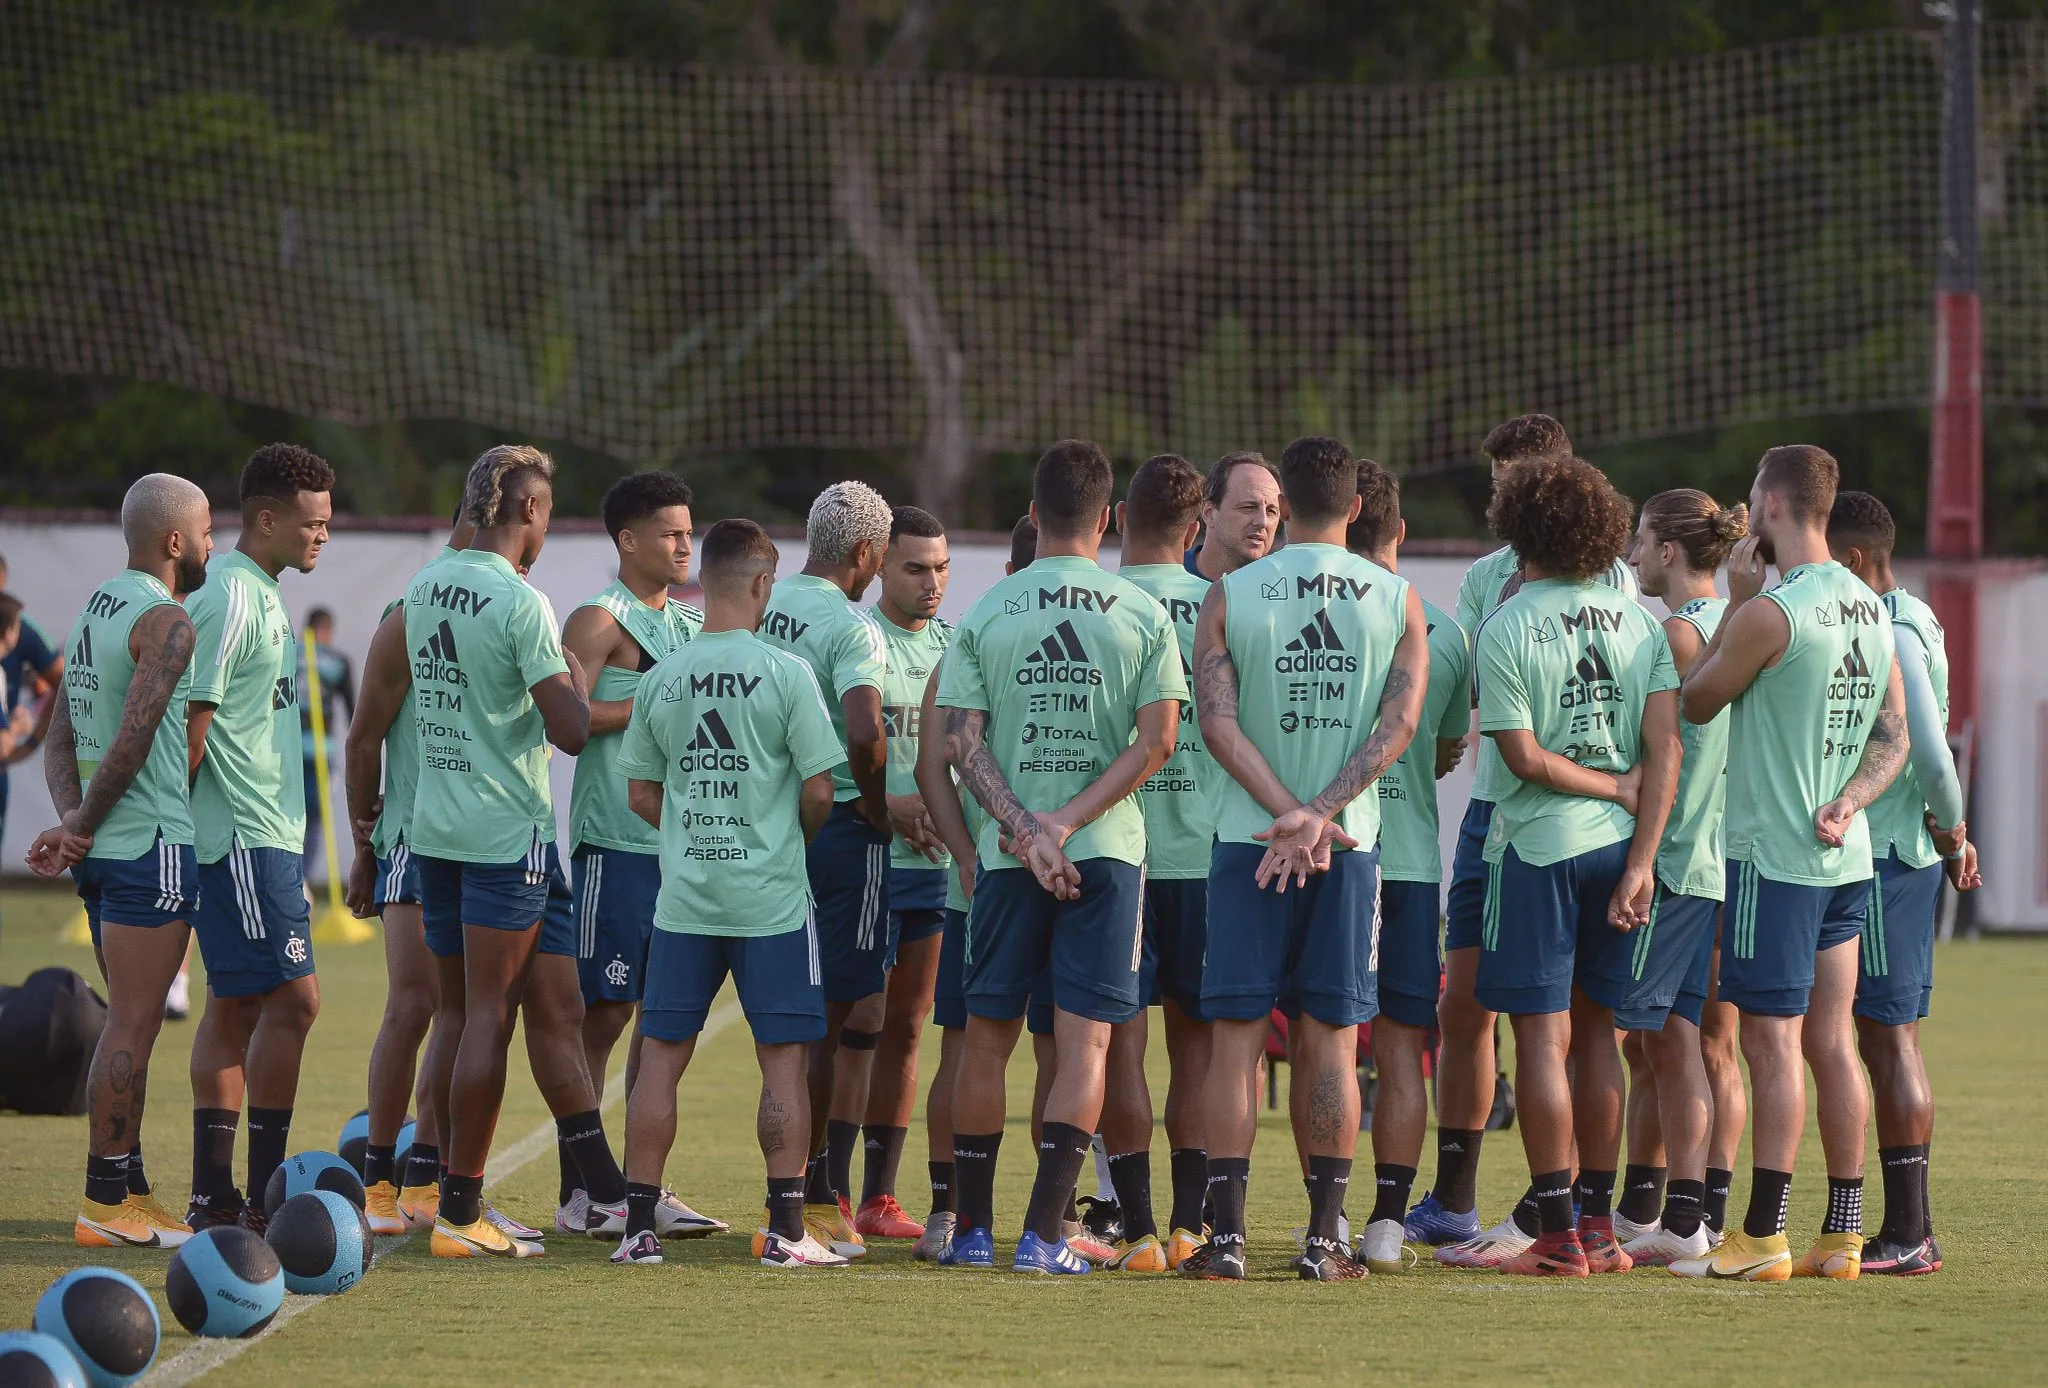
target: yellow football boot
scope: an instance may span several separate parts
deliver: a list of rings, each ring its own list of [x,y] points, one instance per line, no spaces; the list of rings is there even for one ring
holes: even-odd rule
[[[193,1233],[190,1226],[141,1204],[132,1194],[117,1205],[106,1205],[87,1199],[83,1201],[74,1226],[75,1242],[82,1247],[133,1247],[175,1249],[189,1240]]]
[[[1791,1270],[1791,1277],[1821,1277],[1836,1280],[1856,1280],[1860,1277],[1861,1254],[1865,1239],[1861,1233],[1843,1232],[1822,1235]]]
[[[1762,1282],[1783,1282],[1792,1275],[1792,1260],[1784,1233],[1758,1238],[1739,1231],[1730,1234],[1720,1246],[1700,1257],[1680,1259],[1669,1264],[1668,1269],[1674,1276]]]
[[[389,1181],[380,1181],[367,1187],[365,1193],[365,1214],[373,1234],[380,1236],[401,1236],[409,1232],[412,1226],[400,1209],[398,1189]]]
[[[1170,1270],[1166,1251],[1155,1235],[1148,1234],[1135,1241],[1125,1240],[1117,1243],[1115,1255],[1104,1264],[1107,1270],[1117,1271],[1163,1273]]]

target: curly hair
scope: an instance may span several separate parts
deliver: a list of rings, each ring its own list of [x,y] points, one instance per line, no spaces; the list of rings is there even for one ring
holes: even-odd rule
[[[1698,573],[1718,570],[1733,546],[1747,534],[1747,505],[1741,502],[1724,509],[1706,492],[1690,488],[1679,488],[1656,494],[1643,503],[1640,514],[1658,541],[1678,544],[1685,553],[1688,566]]]
[[[622,477],[607,490],[601,505],[601,516],[608,533],[615,543],[623,531],[631,529],[659,510],[677,506],[688,507],[692,504],[693,490],[679,477],[666,471],[648,470]]]
[[[1889,561],[1896,544],[1896,525],[1889,510],[1882,501],[1871,493],[1853,490],[1837,492],[1828,520],[1827,537],[1831,547],[1857,547],[1873,559]]]
[[[846,562],[860,542],[867,541],[876,557],[886,549],[894,521],[892,509],[880,493],[863,482],[848,480],[827,486],[814,501],[807,516],[806,535],[810,559],[831,565]]]
[[[1548,414],[1530,413],[1507,420],[1490,431],[1481,445],[1482,454],[1496,462],[1505,463],[1536,457],[1572,455],[1572,444],[1560,422]]]
[[[240,502],[245,509],[258,500],[288,501],[303,492],[331,492],[335,484],[335,472],[325,459],[302,446],[286,443],[271,443],[258,448],[245,463],[240,482]]]
[[[1487,519],[1494,533],[1512,548],[1525,565],[1534,566],[1550,576],[1584,580],[1598,576],[1625,553],[1631,537],[1632,505],[1593,464],[1573,456],[1548,456],[1525,460],[1496,484]]]
[[[498,445],[487,450],[472,464],[465,481],[461,516],[480,529],[495,528],[505,519],[507,503],[524,499],[538,482],[552,482],[556,465],[547,454],[530,445]]]

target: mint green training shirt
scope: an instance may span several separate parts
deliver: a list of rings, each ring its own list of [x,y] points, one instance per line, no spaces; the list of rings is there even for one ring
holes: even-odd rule
[[[445,555],[416,574],[405,597],[407,643],[412,651],[412,694],[421,750],[411,840],[415,852],[430,857],[487,865],[521,861],[534,845],[556,839],[544,720],[530,692],[533,685],[568,670],[550,607],[501,554],[466,549]]]
[[[1682,760],[1675,799],[1658,852],[1656,868],[1659,879],[1669,892],[1720,901],[1725,895],[1725,858],[1724,831],[1729,714],[1726,708],[1706,725],[1680,721]],[[1712,639],[1726,611],[1726,599],[1714,597],[1694,599],[1671,613],[1673,618],[1684,620],[1697,631],[1703,645]]]
[[[800,572],[777,581],[758,636],[802,658],[810,667],[824,693],[833,728],[843,751],[848,743],[842,699],[851,689],[867,686],[883,691],[887,661],[884,640],[877,620],[867,608],[855,606],[835,583]],[[835,802],[856,799],[860,793],[843,758],[834,772]]]
[[[903,629],[877,610],[874,617],[884,638],[887,665],[883,690],[883,715],[887,740],[886,793],[893,796],[919,795],[915,774],[923,729],[921,724],[924,695],[932,670],[936,668],[951,640],[952,626],[937,618],[928,619],[917,632]],[[896,871],[949,871],[951,856],[942,852],[937,864],[911,848],[900,836],[891,841],[891,868]]]
[[[196,631],[190,701],[216,705],[191,795],[197,861],[207,864],[223,860],[234,846],[303,852],[306,818],[303,751],[297,688],[298,652],[275,578],[241,552],[232,550],[211,559],[207,580],[185,600]]]
[[[1147,878],[1162,880],[1207,880],[1214,839],[1222,771],[1206,750],[1193,704],[1182,704],[1175,751],[1165,766],[1140,786],[1138,797],[1147,829]],[[1197,616],[1210,581],[1189,572],[1182,563],[1154,565],[1127,565],[1119,569],[1119,576],[1145,590],[1163,606],[1174,629],[1183,676],[1192,688],[1192,664]]]
[[[1381,820],[1380,874],[1384,881],[1439,882],[1442,876],[1436,770],[1437,741],[1465,737],[1470,725],[1470,665],[1466,637],[1454,620],[1425,599],[1422,603],[1429,636],[1430,669],[1422,716],[1411,746],[1377,781]]]
[[[1543,749],[1591,769],[1621,774],[1640,762],[1642,715],[1649,694],[1678,688],[1679,681],[1662,625],[1636,601],[1597,581],[1547,579],[1527,583],[1484,622],[1475,653],[1481,732],[1528,729]],[[1511,843],[1522,861],[1539,868],[1630,839],[1635,819],[1618,804],[1557,791],[1512,777],[1512,789],[1497,803],[1484,851],[1485,861],[1498,863]]]
[[[1867,810],[1873,858],[1895,851],[1903,865],[1921,869],[1941,861],[1926,825],[1927,793],[1910,757],[1892,783]],[[1950,697],[1949,672],[1944,629],[1927,603],[1901,587],[1883,595],[1882,600],[1895,626],[1905,626],[1917,636],[1925,658],[1925,667],[1942,723],[1947,723]]]
[[[843,744],[834,733],[820,688],[806,663],[745,630],[703,633],[656,664],[641,680],[617,763],[621,776],[663,785],[660,839],[661,880],[654,927],[682,934],[750,937],[780,934],[802,926],[812,905],[800,813],[802,782],[844,760]]]
[[[651,854],[658,851],[658,834],[627,806],[625,780],[615,764],[626,730],[591,736],[576,761],[570,812],[570,842],[572,854],[584,845]],[[660,608],[651,607],[617,581],[578,606],[597,606],[613,617],[644,653],[639,668],[630,670],[607,664],[585,675],[594,675],[593,700],[615,701],[633,698],[644,672],[686,642],[702,627],[703,615],[697,608],[668,597]]]

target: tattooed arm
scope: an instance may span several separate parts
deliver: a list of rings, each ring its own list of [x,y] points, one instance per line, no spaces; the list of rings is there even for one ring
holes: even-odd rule
[[[1056,824],[1027,810],[1005,780],[985,740],[988,715],[984,710],[950,707],[946,709],[946,755],[962,782],[1009,836],[1012,855],[1031,870],[1045,889],[1059,899],[1070,899],[1079,895],[1080,874],[1062,851],[1065,835]]]
[[[958,790],[947,762],[947,743],[944,737],[924,736],[920,740],[914,774],[925,810],[937,836],[952,854],[965,896],[972,897],[976,855],[975,841],[968,830]],[[927,682],[921,713],[921,728],[936,729],[942,726],[936,700],[940,673],[935,668]]]
[[[1197,616],[1194,694],[1198,720],[1208,750],[1222,768],[1264,808],[1277,817],[1300,807],[1300,802],[1273,771],[1261,752],[1243,732],[1239,722],[1239,685],[1234,663],[1226,644],[1227,614],[1224,586],[1218,582],[1209,588]]]
[[[77,809],[83,797],[76,757],[76,739],[70,716],[67,696],[61,688],[55,697],[59,706],[55,711],[45,745],[44,762],[46,784],[61,821]],[[55,877],[89,853],[92,841],[90,836],[72,835],[61,824],[36,838],[24,859],[38,876]]]
[[[1816,839],[1830,847],[1841,847],[1857,815],[1889,787],[1908,757],[1909,748],[1902,675],[1895,656],[1889,671],[1886,695],[1866,738],[1858,766],[1835,800],[1819,808],[1814,817]]]

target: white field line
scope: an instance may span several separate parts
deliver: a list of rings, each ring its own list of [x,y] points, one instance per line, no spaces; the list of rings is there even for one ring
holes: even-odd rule
[[[279,1312],[261,1333],[248,1339],[198,1339],[182,1352],[155,1367],[141,1383],[143,1388],[183,1388],[283,1330],[299,1317],[327,1303],[329,1297],[288,1293]],[[542,1123],[491,1159],[486,1170],[487,1182],[503,1182],[531,1162],[555,1150],[556,1132],[552,1119]],[[742,1015],[737,1003],[729,1000],[711,1012],[698,1039],[701,1046]],[[624,1068],[608,1082],[600,1107],[610,1108],[624,1096]],[[410,1241],[410,1235],[378,1239],[372,1266]]]

